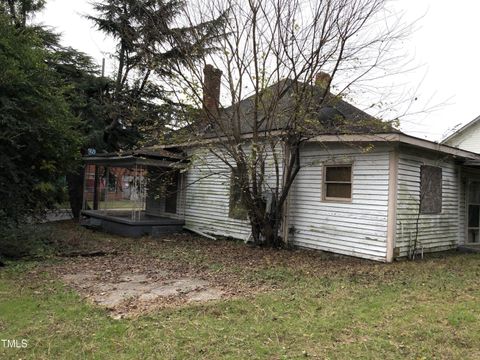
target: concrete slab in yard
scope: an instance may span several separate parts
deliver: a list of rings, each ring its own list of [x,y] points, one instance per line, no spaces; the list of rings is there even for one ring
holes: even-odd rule
[[[95,303],[109,309],[114,310],[126,301],[151,302],[159,298],[176,297],[185,299],[188,302],[201,302],[219,299],[223,297],[223,292],[219,289],[213,287],[205,280],[189,277],[177,279],[164,279],[161,275],[159,280],[142,273],[130,273],[122,274],[116,278],[105,278],[104,273],[100,274],[93,272],[84,272],[86,273],[69,274],[63,276],[64,281],[73,285],[81,291],[88,290],[86,297],[90,299]]]

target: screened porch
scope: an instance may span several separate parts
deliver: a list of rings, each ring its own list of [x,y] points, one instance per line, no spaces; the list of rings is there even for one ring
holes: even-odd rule
[[[184,157],[178,154],[160,149],[153,150],[141,150],[123,153],[111,153],[85,157],[85,169],[82,214],[82,225],[119,235],[132,236],[155,235],[181,231],[184,225],[183,214],[179,211],[181,198],[180,172],[186,165]]]

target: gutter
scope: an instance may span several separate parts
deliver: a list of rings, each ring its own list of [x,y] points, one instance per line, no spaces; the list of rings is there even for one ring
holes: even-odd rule
[[[480,154],[460,149],[450,146],[418,138],[401,133],[389,133],[387,134],[378,134],[356,135],[321,135],[313,138],[308,142],[333,142],[394,142],[406,144],[424,149],[443,153],[457,157],[474,160],[480,160]]]
[[[357,134],[335,135],[319,135],[307,140],[307,142],[321,142],[325,143],[346,142],[393,142],[402,143],[421,148],[443,153],[457,157],[474,160],[480,160],[480,154],[460,149],[447,145],[426,140],[401,133],[376,133],[374,134]],[[231,140],[226,136],[223,137],[194,141],[187,143],[183,143],[159,146],[159,148],[166,149],[170,148],[203,146]],[[285,135],[285,131],[281,130],[276,130],[263,134],[271,136],[280,136]],[[251,133],[242,135],[242,140],[247,140],[253,137]]]

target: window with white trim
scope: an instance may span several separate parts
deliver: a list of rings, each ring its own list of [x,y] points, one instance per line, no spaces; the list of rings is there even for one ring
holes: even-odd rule
[[[329,200],[350,201],[352,197],[352,165],[325,165],[324,170],[324,179],[323,200]]]

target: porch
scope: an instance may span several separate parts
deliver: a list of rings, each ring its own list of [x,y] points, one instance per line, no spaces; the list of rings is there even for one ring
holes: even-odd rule
[[[462,171],[463,179],[465,206],[465,211],[465,240],[464,244],[459,244],[458,249],[459,251],[471,253],[480,253],[480,163],[477,161],[467,161]]]
[[[131,211],[121,211],[123,210],[103,212],[103,211],[84,210],[82,213],[83,217],[82,224],[87,227],[97,229],[106,232],[124,236],[135,237],[139,237],[147,235],[156,236],[163,234],[180,232],[183,230],[184,220],[175,219],[171,218],[152,215],[142,211],[133,217]]]
[[[177,203],[181,200],[179,196],[179,170],[186,164],[183,155],[159,149],[144,149],[133,152],[101,154],[84,158],[85,164],[85,171],[83,205],[81,224],[86,227],[97,229],[105,232],[132,237],[139,237],[147,235],[156,236],[163,234],[182,232],[184,223],[183,214],[177,210]],[[163,211],[159,211],[158,199],[162,199]]]

